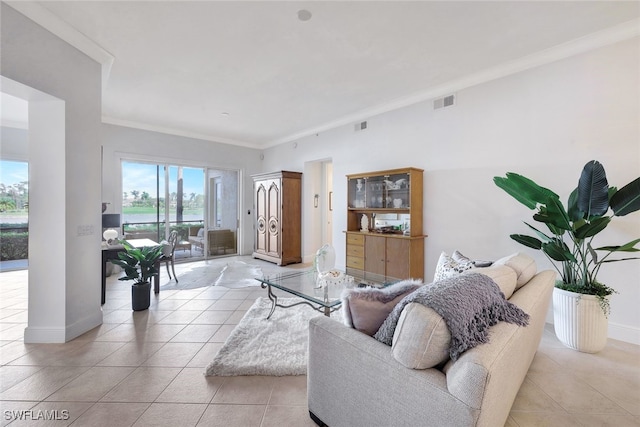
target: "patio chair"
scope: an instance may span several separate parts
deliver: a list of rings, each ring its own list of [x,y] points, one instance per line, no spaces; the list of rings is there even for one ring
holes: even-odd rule
[[[168,275],[170,280],[172,279],[171,274],[169,270],[169,264],[171,264],[171,269],[173,273],[174,278],[177,284],[178,283],[177,274],[176,276],[174,265],[174,259],[176,246],[178,242],[178,234],[175,230],[170,233],[167,244],[163,247],[163,255],[160,261],[165,263]]]

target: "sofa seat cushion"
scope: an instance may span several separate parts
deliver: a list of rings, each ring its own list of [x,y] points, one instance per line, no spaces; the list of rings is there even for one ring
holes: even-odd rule
[[[517,290],[531,280],[538,270],[534,259],[528,255],[518,252],[500,259],[495,262],[494,265],[505,265],[515,270],[517,277],[515,290]]]
[[[387,317],[402,298],[424,284],[419,280],[408,279],[383,288],[357,288],[345,290],[341,297],[344,323],[348,326],[368,335],[373,336]]]
[[[402,312],[394,333],[392,345],[392,353],[395,359],[407,368],[416,369],[427,369],[438,365],[448,360],[451,341],[451,334],[443,318],[433,309],[419,303],[409,303]]]

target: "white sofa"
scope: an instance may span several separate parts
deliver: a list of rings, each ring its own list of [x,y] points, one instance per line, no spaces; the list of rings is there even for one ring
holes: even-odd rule
[[[534,272],[535,276],[527,280],[508,299],[529,314],[529,326],[523,327],[501,321],[490,329],[490,342],[465,351],[455,362],[450,360],[443,365],[426,369],[409,369],[395,357],[392,348],[331,318],[321,316],[310,320],[308,374],[308,406],[311,417],[319,425],[327,425],[331,427],[446,426],[458,427],[479,426],[495,427],[504,425],[514,400],[533,359],[541,338],[556,276],[555,271]],[[397,327],[403,322],[421,321],[404,313]],[[405,306],[404,311],[412,307],[413,303]]]

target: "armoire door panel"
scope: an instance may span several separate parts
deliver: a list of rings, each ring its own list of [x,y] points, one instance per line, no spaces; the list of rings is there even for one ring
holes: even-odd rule
[[[280,241],[281,237],[280,232],[280,206],[281,202],[280,181],[277,180],[270,182],[268,190],[268,251],[269,255],[276,256],[280,255]]]
[[[266,210],[267,192],[264,185],[258,185],[256,190],[255,197],[256,204],[255,207],[255,215],[256,219],[255,230],[256,235],[255,242],[255,251],[257,252],[266,254],[268,242],[267,241],[267,208]]]

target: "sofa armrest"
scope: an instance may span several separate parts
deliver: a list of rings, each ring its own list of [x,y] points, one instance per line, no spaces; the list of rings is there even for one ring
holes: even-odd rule
[[[309,321],[308,410],[330,427],[351,426],[427,425],[450,426],[473,425],[477,417],[477,411],[455,398],[448,392],[445,375],[437,369],[414,370],[405,367],[395,360],[391,353],[391,348],[366,335],[324,316],[318,316]]]

